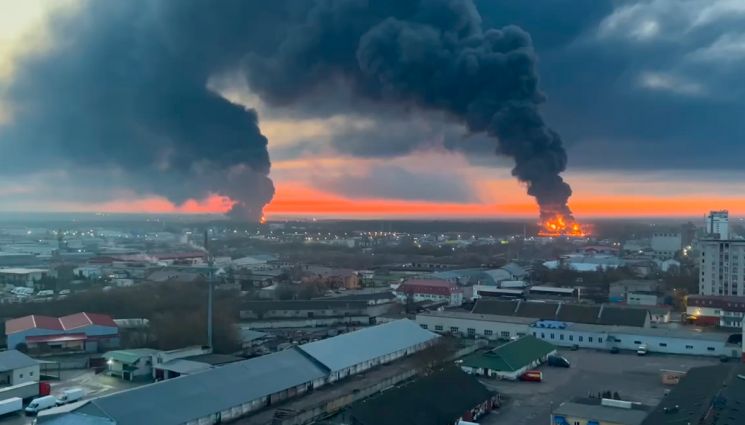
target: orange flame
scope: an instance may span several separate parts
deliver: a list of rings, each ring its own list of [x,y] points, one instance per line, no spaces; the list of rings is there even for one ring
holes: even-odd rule
[[[264,224],[266,223],[266,219],[265,215],[263,215],[260,217],[259,224]]]
[[[541,227],[538,233],[539,236],[552,237],[558,237],[562,236],[569,237],[584,237],[589,235],[589,230],[578,223],[571,217],[567,217],[561,214],[556,214],[553,216],[543,220],[540,224]]]

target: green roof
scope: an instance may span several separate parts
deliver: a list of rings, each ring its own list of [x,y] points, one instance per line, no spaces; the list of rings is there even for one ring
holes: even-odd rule
[[[122,350],[118,350],[110,351],[104,354],[105,359],[115,360],[127,364],[133,364],[142,357],[149,356],[158,352],[158,350],[151,349],[147,348],[139,348],[141,349]]]
[[[497,371],[512,372],[520,369],[532,362],[542,358],[554,351],[556,347],[531,335],[527,335],[517,340],[509,342],[487,352],[475,353],[464,358],[462,364],[463,366],[475,368],[484,368]]]

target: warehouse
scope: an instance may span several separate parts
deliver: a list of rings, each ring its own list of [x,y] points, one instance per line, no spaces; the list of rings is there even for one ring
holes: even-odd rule
[[[511,380],[515,380],[529,369],[537,366],[546,361],[547,357],[556,353],[556,347],[529,335],[507,343],[486,352],[477,352],[462,359],[461,368],[468,373]]]
[[[421,313],[416,316],[416,320],[422,328],[437,332],[447,332],[472,337],[481,337],[494,340],[499,339],[509,339],[513,337],[520,337],[530,333],[530,324],[534,323],[535,319],[519,317],[477,314],[454,311],[442,311]]]
[[[577,346],[583,348],[606,350],[616,349],[636,351],[642,343],[647,346],[647,351],[674,354],[685,354],[739,358],[742,352],[740,334],[701,329],[663,327],[652,328],[580,323],[558,320],[538,320],[521,317],[444,311],[417,314],[416,320],[423,328],[440,333],[449,333],[466,337],[491,339],[512,338],[530,334],[537,338],[558,346],[569,347]],[[587,312],[576,308],[585,306],[574,306],[560,313],[560,317],[571,317],[575,320],[581,320]],[[606,317],[610,323],[621,323],[625,320],[639,320],[633,316],[629,319],[615,316],[616,312]]]
[[[490,391],[474,377],[467,374],[454,366],[434,373],[354,404],[348,410],[349,423],[353,425],[452,425],[460,420],[473,421],[490,412],[498,402],[498,396]]]
[[[306,353],[329,369],[329,383],[340,379],[419,351],[433,344],[438,335],[422,328],[414,322],[407,319],[402,319],[341,335],[336,337],[300,345],[299,349]]]
[[[621,350],[630,350],[635,351],[642,345],[646,345],[649,352],[654,352],[674,354],[687,354],[707,356],[724,356],[736,358],[740,357],[741,347],[737,338],[731,338],[732,334],[710,331],[694,331],[685,329],[659,328],[645,328],[595,325],[544,320],[535,322],[532,326],[531,333],[538,338],[560,346],[578,346],[583,348],[604,349],[610,350],[615,347]]]
[[[110,316],[106,315],[82,312],[57,318],[46,316],[33,315],[7,320],[5,326],[8,348],[16,348],[20,344],[25,344],[30,352],[37,350],[62,352],[69,351],[78,351],[97,352],[101,348],[117,347],[119,343],[119,329]]]
[[[231,420],[263,407],[304,393],[323,384],[329,371],[295,348],[230,364],[205,371],[93,399],[67,414],[83,414],[111,419],[118,425],[132,425],[151,424],[166,425],[189,424],[212,424]],[[43,424],[48,419],[60,415],[40,415],[39,423]]]
[[[543,302],[518,300],[508,301],[482,298],[478,300],[472,309],[472,313],[521,317],[537,319],[558,320],[570,322],[607,325],[632,326],[647,328],[651,326],[651,318],[648,310],[636,306],[632,308],[608,304],[590,305],[559,302]]]
[[[40,370],[39,362],[16,350],[0,351],[0,387],[17,385],[39,380]]]
[[[559,407],[554,410],[551,415],[551,425],[599,424],[630,425],[640,425],[648,415],[650,410],[649,406],[639,403],[634,403],[627,401],[609,399],[587,398],[577,398],[571,401],[562,403]]]
[[[693,424],[737,425],[745,423],[745,377],[745,364],[730,364],[695,368],[691,369],[660,403],[645,420],[641,425],[670,425]]]
[[[247,301],[241,304],[240,315],[241,319],[250,320],[278,320],[344,317],[366,317],[373,318],[388,312],[394,304],[388,303],[370,305],[367,300],[350,300],[320,299],[314,300],[266,301]]]

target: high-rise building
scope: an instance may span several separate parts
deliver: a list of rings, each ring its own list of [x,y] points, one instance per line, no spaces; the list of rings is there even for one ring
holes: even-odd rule
[[[706,233],[711,237],[724,240],[729,239],[728,212],[727,210],[722,210],[720,211],[711,211],[706,218]]]
[[[745,295],[745,240],[704,239],[699,241],[700,259],[699,294],[704,295]]]

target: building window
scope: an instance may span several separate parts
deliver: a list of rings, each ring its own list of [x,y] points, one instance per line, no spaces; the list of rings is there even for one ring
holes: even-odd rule
[[[537,337],[537,332],[533,332],[533,336],[536,337]]]
[[[544,339],[545,339],[545,333],[541,333],[541,338]]]
[[[426,324],[420,324],[420,327],[424,329],[428,329],[428,325]],[[160,360],[159,358],[158,360]]]
[[[23,378],[23,374],[21,372],[19,375],[19,378]]]
[[[511,336],[509,331],[502,331],[500,335],[502,336],[500,337],[506,338],[510,338],[510,336]]]
[[[589,336],[591,337],[588,337],[588,342],[592,343],[593,341],[593,337]]]
[[[450,327],[450,331],[454,333],[459,331],[459,328],[457,327]]]
[[[493,335],[493,331],[488,329],[486,330],[484,330],[484,335],[487,336],[491,336]]]
[[[667,347],[667,343],[659,343],[659,346],[662,347]]]
[[[467,328],[468,335],[472,336],[476,334],[476,330],[473,328]]]
[[[443,330],[443,326],[441,325],[436,325],[435,328],[436,331],[441,331]]]
[[[707,351],[715,351],[715,348],[713,347],[707,347]]]
[[[583,342],[583,336],[579,336],[578,339],[579,342]]]
[[[29,372],[29,376],[33,376],[34,372],[33,374],[33,370],[32,372]]]
[[[643,343],[640,341],[633,341],[635,342],[633,343],[638,345]]]
[[[564,340],[564,334],[559,334],[559,338],[560,340]]]
[[[569,341],[573,341],[574,337],[573,339],[573,335],[570,334],[569,337]]]
[[[550,335],[550,339],[554,339],[554,333],[551,333]]]
[[[602,338],[600,337],[598,337],[598,343],[602,343]]]

